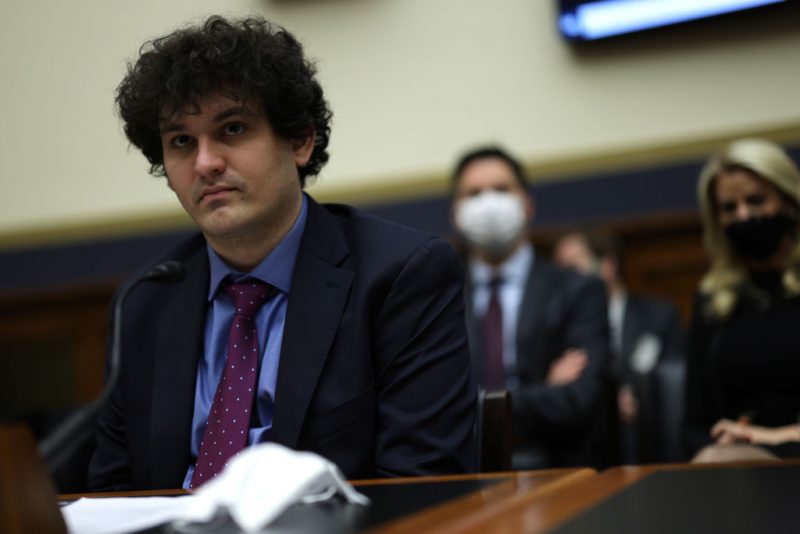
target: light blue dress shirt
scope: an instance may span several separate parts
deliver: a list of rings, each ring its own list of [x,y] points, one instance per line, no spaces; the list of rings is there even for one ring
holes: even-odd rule
[[[526,243],[519,248],[496,269],[476,258],[472,258],[469,263],[469,270],[473,286],[472,295],[473,315],[479,318],[483,317],[486,312],[490,298],[489,282],[497,275],[503,282],[498,289],[498,298],[502,312],[503,358],[504,365],[508,378],[508,385],[513,386],[516,381],[516,365],[517,361],[516,346],[516,335],[519,312],[526,285],[535,259],[535,253],[532,245]]]
[[[239,272],[227,265],[209,245],[208,252],[210,267],[210,282],[208,296],[208,309],[205,330],[204,354],[198,365],[191,439],[191,452],[193,459],[197,456],[214,396],[225,367],[228,331],[234,316],[233,303],[220,286],[228,276],[235,282],[256,279],[274,286],[277,291],[262,307],[255,318],[259,344],[259,364],[255,405],[249,430],[248,445],[269,441],[272,427],[273,407],[288,298],[295,264],[307,217],[307,200],[304,193],[300,213],[292,228],[267,257],[248,273]],[[184,480],[183,487],[188,489],[195,467],[193,462]]]

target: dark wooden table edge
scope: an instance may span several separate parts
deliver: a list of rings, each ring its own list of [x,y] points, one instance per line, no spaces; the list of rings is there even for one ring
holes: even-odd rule
[[[533,471],[504,472],[476,475],[457,476],[455,480],[502,479],[498,484],[486,488],[390,522],[368,531],[373,534],[388,534],[404,532],[466,532],[481,524],[542,496],[596,475],[596,470],[588,468],[561,468]],[[445,482],[454,478],[448,477],[432,477],[429,482]],[[534,482],[544,477],[552,480]]]
[[[591,479],[584,480],[571,487],[568,492],[556,492],[535,501],[528,512],[544,519],[529,532],[549,532],[573,518],[606,500],[622,490],[657,472],[691,470],[706,470],[757,467],[779,467],[783,465],[800,465],[800,460],[774,461],[752,461],[726,462],[696,464],[690,463],[682,463],[616,466],[606,469]]]

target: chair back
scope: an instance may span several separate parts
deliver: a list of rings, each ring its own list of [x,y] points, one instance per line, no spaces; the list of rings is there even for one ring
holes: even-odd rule
[[[478,440],[479,462],[479,472],[495,472],[512,470],[513,423],[510,393],[506,390],[497,390],[487,391],[482,388],[479,392],[478,399],[478,412],[476,434]]]

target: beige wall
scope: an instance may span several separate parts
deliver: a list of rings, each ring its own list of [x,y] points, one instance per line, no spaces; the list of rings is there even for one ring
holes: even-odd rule
[[[0,24],[1,111],[0,146],[0,236],[29,235],[79,226],[91,233],[128,221],[168,221],[181,212],[162,180],[147,176],[145,159],[127,146],[113,111],[113,91],[140,43],[186,21],[216,12],[232,15],[262,13],[289,27],[305,44],[308,54],[318,59],[320,77],[335,114],[330,161],[313,193],[323,198],[359,197],[407,183],[410,191],[441,187],[444,174],[461,149],[486,141],[500,142],[532,164],[598,154],[642,149],[771,128],[800,126],[799,87],[800,32],[791,31],[790,22],[759,30],[743,19],[721,26],[700,26],[577,52],[556,34],[552,0],[82,0],[78,2],[6,0]]]

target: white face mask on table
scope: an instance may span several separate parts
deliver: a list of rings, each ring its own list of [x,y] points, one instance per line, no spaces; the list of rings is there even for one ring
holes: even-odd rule
[[[465,239],[471,244],[479,248],[488,255],[496,257],[505,255],[515,246],[526,225],[525,205],[515,193],[488,190],[477,195],[460,200],[456,206],[455,215],[455,226]]]

